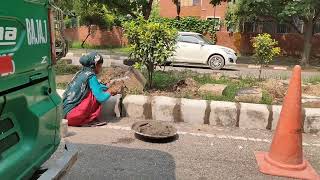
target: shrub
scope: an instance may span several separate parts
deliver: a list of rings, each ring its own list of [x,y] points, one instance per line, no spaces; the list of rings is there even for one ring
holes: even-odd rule
[[[260,65],[259,74],[259,80],[261,80],[261,76],[262,68],[268,65],[273,59],[273,57],[279,55],[281,50],[280,49],[279,47],[275,47],[279,44],[278,43],[276,40],[272,39],[270,34],[264,33],[265,34],[260,34],[252,39],[252,43],[255,53],[254,55],[256,64],[258,64]]]
[[[211,39],[215,41],[215,32],[218,28],[220,24],[219,21],[215,20],[203,20],[192,17],[187,17],[183,18],[179,19],[181,20],[176,19],[164,18],[157,18],[151,19],[151,21],[160,23],[164,23],[168,24],[169,27],[177,29],[179,31],[191,32],[195,32],[206,35],[207,33],[211,38]]]
[[[145,66],[148,72],[148,85],[150,89],[153,84],[153,74],[155,69],[157,65],[163,65],[167,59],[173,55],[175,49],[177,34],[177,30],[170,28],[166,23],[158,23],[145,20],[141,17],[137,20],[124,23],[125,30],[125,34],[128,39],[130,51],[129,49],[130,56],[129,57],[137,63]]]

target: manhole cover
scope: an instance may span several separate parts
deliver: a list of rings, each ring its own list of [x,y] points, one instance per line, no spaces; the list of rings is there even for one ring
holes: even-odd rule
[[[137,122],[132,125],[132,129],[134,130],[136,134],[143,137],[143,138],[157,140],[167,139],[175,137],[177,135],[177,131],[175,127],[170,124],[165,122],[155,121],[140,121],[138,122]]]

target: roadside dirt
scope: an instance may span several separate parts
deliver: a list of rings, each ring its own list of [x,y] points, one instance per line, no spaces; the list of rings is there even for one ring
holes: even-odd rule
[[[143,91],[143,85],[140,91],[131,91],[126,88],[123,88],[123,83],[120,81],[111,86],[111,87],[115,92],[127,94],[142,94],[150,96],[166,96],[178,98],[202,99],[202,95],[198,94],[198,89],[200,88],[200,84],[192,78],[189,77],[181,80],[162,90],[154,89]],[[281,105],[284,97],[287,91],[289,81],[284,80],[269,79],[258,84],[260,87],[271,95],[273,99],[273,104]],[[123,78],[130,68],[120,67],[111,67],[103,70],[103,72],[99,76],[102,83],[107,83],[114,79]],[[320,96],[320,84],[312,85],[313,84],[302,85],[303,94],[311,96]],[[56,83],[65,83],[70,82],[74,75],[64,75],[62,76],[56,76]],[[215,80],[220,80],[218,79],[222,77],[212,73],[211,78]],[[234,79],[230,76],[230,81],[240,81],[239,76]],[[131,85],[136,85],[136,81],[132,81]],[[310,106],[306,104],[307,108]],[[203,74],[198,76],[204,76]]]
[[[153,136],[170,136],[174,134],[175,132],[175,128],[171,125],[167,125],[160,122],[153,121],[151,122],[147,122],[143,124],[140,125],[137,129],[138,132],[148,135]]]

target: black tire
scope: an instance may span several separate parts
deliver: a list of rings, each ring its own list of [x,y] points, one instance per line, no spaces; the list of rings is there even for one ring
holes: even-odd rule
[[[225,62],[224,58],[220,55],[216,55],[218,54],[210,56],[209,61],[208,59],[208,64],[211,69],[215,70],[219,70],[223,68],[225,64]]]

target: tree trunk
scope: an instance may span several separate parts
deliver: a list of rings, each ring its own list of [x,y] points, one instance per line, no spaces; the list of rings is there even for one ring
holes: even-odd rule
[[[86,37],[82,42],[81,47],[84,48],[84,45],[86,41],[91,34],[91,25],[89,25],[88,28],[88,33]]]
[[[302,56],[301,65],[304,66],[309,66],[310,54],[311,56],[312,43],[313,31],[314,25],[312,20],[308,20],[310,21],[305,22],[304,31],[304,48]]]
[[[181,4],[180,0],[179,0],[176,6],[177,6],[177,19],[180,20]]]
[[[153,64],[149,63],[147,67],[148,73],[148,83],[147,83],[150,90],[153,86],[153,70],[154,72]]]
[[[147,5],[143,13],[144,19],[147,19],[145,20],[149,19],[149,17],[151,13],[152,8],[153,0],[149,0]]]

